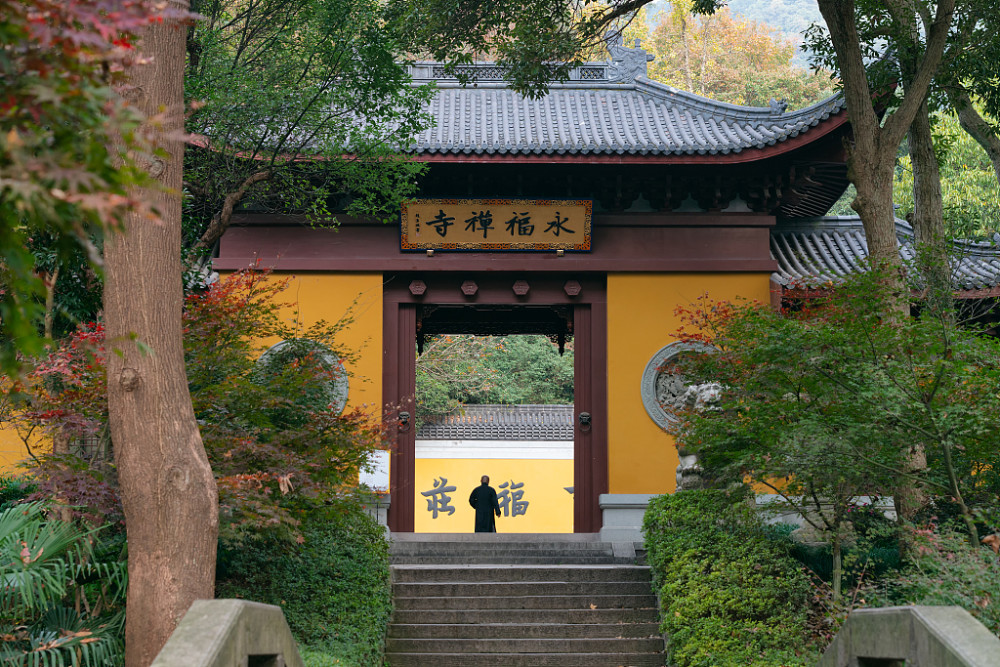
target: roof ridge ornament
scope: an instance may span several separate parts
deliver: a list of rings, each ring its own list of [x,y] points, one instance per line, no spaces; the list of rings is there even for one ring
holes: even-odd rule
[[[772,97],[769,102],[769,104],[771,115],[779,115],[784,114],[788,106],[788,102],[783,97],[780,101]]]
[[[639,38],[634,39],[635,47],[631,48],[624,45],[624,38],[620,32],[609,31],[605,37],[610,58],[607,70],[607,82],[630,84],[635,82],[637,77],[648,77],[647,64],[653,60],[654,56],[641,48],[641,42]]]

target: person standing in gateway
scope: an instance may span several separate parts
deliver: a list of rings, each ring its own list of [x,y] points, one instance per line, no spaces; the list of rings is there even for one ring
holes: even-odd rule
[[[475,533],[483,532],[496,533],[495,517],[499,517],[501,513],[499,506],[497,493],[489,484],[489,477],[485,475],[481,479],[481,485],[473,490],[469,499],[470,505],[476,510],[475,527]]]

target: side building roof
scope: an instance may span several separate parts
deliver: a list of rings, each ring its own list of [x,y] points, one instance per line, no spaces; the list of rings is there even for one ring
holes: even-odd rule
[[[605,157],[670,158],[672,162],[683,163],[685,157],[728,156],[730,162],[740,162],[740,155],[756,148],[780,153],[784,143],[807,133],[822,135],[815,128],[831,130],[846,122],[844,99],[837,95],[795,112],[786,112],[784,102],[772,101],[770,107],[744,107],[703,98],[648,79],[646,68],[652,57],[640,48],[625,48],[620,41],[609,46],[609,61],[588,63],[573,69],[567,82],[552,82],[546,95],[535,100],[512,91],[504,78],[504,69],[493,63],[480,63],[455,68],[471,80],[464,84],[441,63],[421,62],[411,65],[410,72],[416,84],[435,83],[438,90],[427,108],[435,124],[419,134],[410,150],[425,159],[463,156],[496,159],[547,155]]]
[[[812,287],[828,282],[838,283],[851,274],[865,269],[868,251],[863,225],[859,217],[852,216],[829,216],[782,222],[771,231],[770,243],[772,256],[780,266],[772,278],[783,287]],[[1000,296],[1000,234],[996,234],[991,242],[955,241],[950,242],[953,288],[967,296]],[[896,230],[900,255],[904,263],[912,264],[916,258],[913,228],[904,220],[896,219]]]
[[[463,405],[456,413],[427,419],[417,432],[417,440],[481,440],[504,441],[573,441],[573,405],[540,405],[536,404],[510,405]]]

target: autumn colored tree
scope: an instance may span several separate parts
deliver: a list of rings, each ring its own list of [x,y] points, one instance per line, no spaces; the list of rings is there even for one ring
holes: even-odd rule
[[[143,137],[138,128],[143,116],[122,101],[113,87],[121,83],[124,64],[132,56],[130,38],[155,16],[147,3],[115,0],[1,0],[0,9],[0,79],[4,81],[0,112],[0,360],[3,371],[14,371],[18,352],[37,355],[45,342],[40,328],[58,281],[58,260],[75,255],[99,270],[102,260],[94,239],[101,239],[106,229],[116,228],[127,211],[145,212],[149,207],[128,188],[146,179],[126,150],[143,151]],[[44,235],[51,239],[48,248],[53,260],[39,267],[32,245]]]
[[[345,413],[327,388],[344,381],[340,365],[326,362],[331,355],[349,362],[352,356],[337,348],[336,337],[349,320],[303,327],[280,316],[288,281],[272,279],[267,273],[247,271],[232,274],[207,289],[186,297],[183,317],[185,368],[195,414],[219,490],[221,507],[220,540],[233,547],[261,538],[297,539],[301,515],[354,487],[359,469],[367,465],[369,453],[381,443],[376,421],[369,414],[353,409]],[[39,497],[54,498],[75,508],[74,513],[94,526],[119,522],[121,509],[114,469],[107,465],[114,446],[108,435],[109,412],[105,396],[106,366],[113,351],[101,324],[85,325],[54,347],[25,377],[18,390],[5,396],[12,401],[3,416],[4,427],[15,426],[29,442],[32,435],[44,435],[60,444],[54,452],[31,451]],[[272,353],[262,354],[261,338],[298,342],[298,348],[279,358]]]
[[[632,14],[618,18],[607,26],[607,31],[612,34],[620,34],[626,46],[632,47],[638,39],[641,46],[648,49],[649,30],[646,9],[642,7]],[[599,39],[595,39],[593,43],[587,45],[577,57],[582,61],[606,61],[609,55],[605,41],[606,35]],[[595,2],[584,5],[577,20],[586,20],[595,18],[607,10],[607,3]]]
[[[650,78],[702,96],[739,105],[766,107],[770,99],[784,99],[792,109],[806,106],[832,94],[830,78],[824,73],[814,73],[791,65],[796,46],[792,41],[774,37],[772,29],[767,25],[737,17],[726,7],[711,15],[700,15],[693,12],[693,2],[672,2],[670,12],[662,14],[645,47],[656,57],[649,67]]]
[[[105,316],[116,354],[109,370],[109,409],[130,544],[126,664],[148,665],[192,600],[212,595],[217,498],[187,394],[180,340],[180,132],[184,33],[179,21],[187,19],[186,2],[156,4],[118,0],[13,0],[0,5],[1,61],[5,86],[0,119],[3,140],[0,241],[4,258],[0,324],[7,338],[0,353],[7,368],[13,368],[16,351],[38,352],[42,341],[35,328],[44,308],[35,300],[52,296],[43,279],[34,275],[35,264],[26,240],[35,232],[52,233],[59,248],[84,248],[92,265],[102,264],[92,237],[117,232],[105,247]],[[143,54],[137,57],[134,40],[141,35]]]
[[[186,366],[193,402],[213,471],[218,479],[223,517],[221,539],[231,545],[268,536],[300,539],[298,524],[304,513],[355,486],[358,471],[367,465],[370,453],[382,444],[376,418],[360,409],[344,410],[332,388],[347,380],[341,364],[331,363],[334,357],[350,363],[352,355],[338,347],[337,336],[350,321],[318,322],[306,327],[286,319],[280,311],[288,281],[272,279],[267,273],[247,271],[230,275],[204,293],[187,297],[184,317]],[[260,339],[286,341],[281,354],[261,353]]]

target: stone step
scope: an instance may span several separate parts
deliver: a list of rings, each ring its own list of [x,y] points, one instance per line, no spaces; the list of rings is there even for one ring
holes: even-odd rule
[[[428,552],[445,552],[457,550],[481,552],[494,552],[506,549],[533,550],[586,551],[611,552],[611,544],[600,542],[521,542],[508,540],[499,542],[393,542],[390,548],[391,553]]]
[[[393,567],[393,578],[396,583],[413,583],[496,581],[553,581],[576,582],[605,581],[639,581],[649,583],[650,579],[649,568],[644,566],[620,565],[613,565],[590,567],[571,567],[546,565],[532,566],[515,566],[495,567],[491,566],[461,567],[398,564]]]
[[[393,595],[398,598],[421,597],[488,597],[541,596],[569,596],[578,593],[581,588],[580,582],[540,581],[536,582],[458,582],[436,583],[397,583],[393,585]],[[595,581],[586,583],[587,594],[593,596],[636,596],[649,595],[651,590],[648,582]]]
[[[510,622],[468,623],[395,623],[390,626],[388,637],[395,638],[491,639],[499,637],[519,639],[540,638],[658,638],[658,622],[638,623],[612,623],[604,622],[561,624],[552,622],[522,623],[519,613],[509,616]]]
[[[386,661],[393,667],[629,667],[663,667],[663,641],[658,632],[659,618],[648,567],[637,566],[634,544],[606,544],[589,535],[530,535],[515,539],[508,535],[482,534],[420,536],[405,534],[392,546],[391,557],[395,608],[387,639]]]
[[[633,623],[659,623],[658,609],[652,607],[631,609],[619,608],[588,609],[521,609],[513,611],[489,609],[447,610],[431,610],[421,609],[407,610],[397,608],[393,614],[393,623],[406,624],[483,624],[494,623],[501,619],[514,619],[522,623],[549,623],[561,625],[606,623],[615,625]]]
[[[388,638],[386,645],[386,653],[499,653],[508,654],[531,653],[602,653],[618,655],[636,653],[647,653],[662,649],[663,643],[661,638],[599,638],[517,639],[513,638],[489,639],[432,639]]]
[[[494,653],[456,653],[448,654],[400,653],[386,654],[391,667],[662,667],[664,663],[664,655],[662,651],[648,653],[620,655],[602,653],[571,653],[555,654],[535,653],[510,654]]]
[[[654,608],[656,604],[655,597],[650,593],[645,595],[560,595],[473,597],[450,596],[446,597],[423,596],[419,597],[395,597],[395,608],[401,610],[496,609],[509,610],[532,609],[569,609]]]
[[[543,542],[572,543],[587,543],[598,544],[602,543],[599,534],[595,533],[513,533],[509,532],[491,533],[475,533],[471,532],[455,533],[402,533],[392,533],[392,538],[395,543],[469,542],[478,543],[518,542],[537,543]]]
[[[401,564],[413,565],[418,564],[432,565],[437,564],[469,565],[478,564],[496,565],[500,564],[521,565],[545,564],[552,565],[611,565],[617,563],[612,556],[577,556],[571,555],[535,556],[510,556],[502,557],[486,554],[479,555],[425,556],[390,556],[390,563],[394,565]]]
[[[525,548],[510,546],[498,547],[490,549],[468,549],[463,546],[455,549],[443,548],[438,546],[432,549],[423,549],[407,548],[390,550],[390,556],[398,557],[415,556],[442,556],[446,557],[463,556],[485,556],[494,557],[517,556],[538,556],[542,557],[563,556],[602,557],[613,556],[613,549],[565,549],[556,547],[550,548]]]

